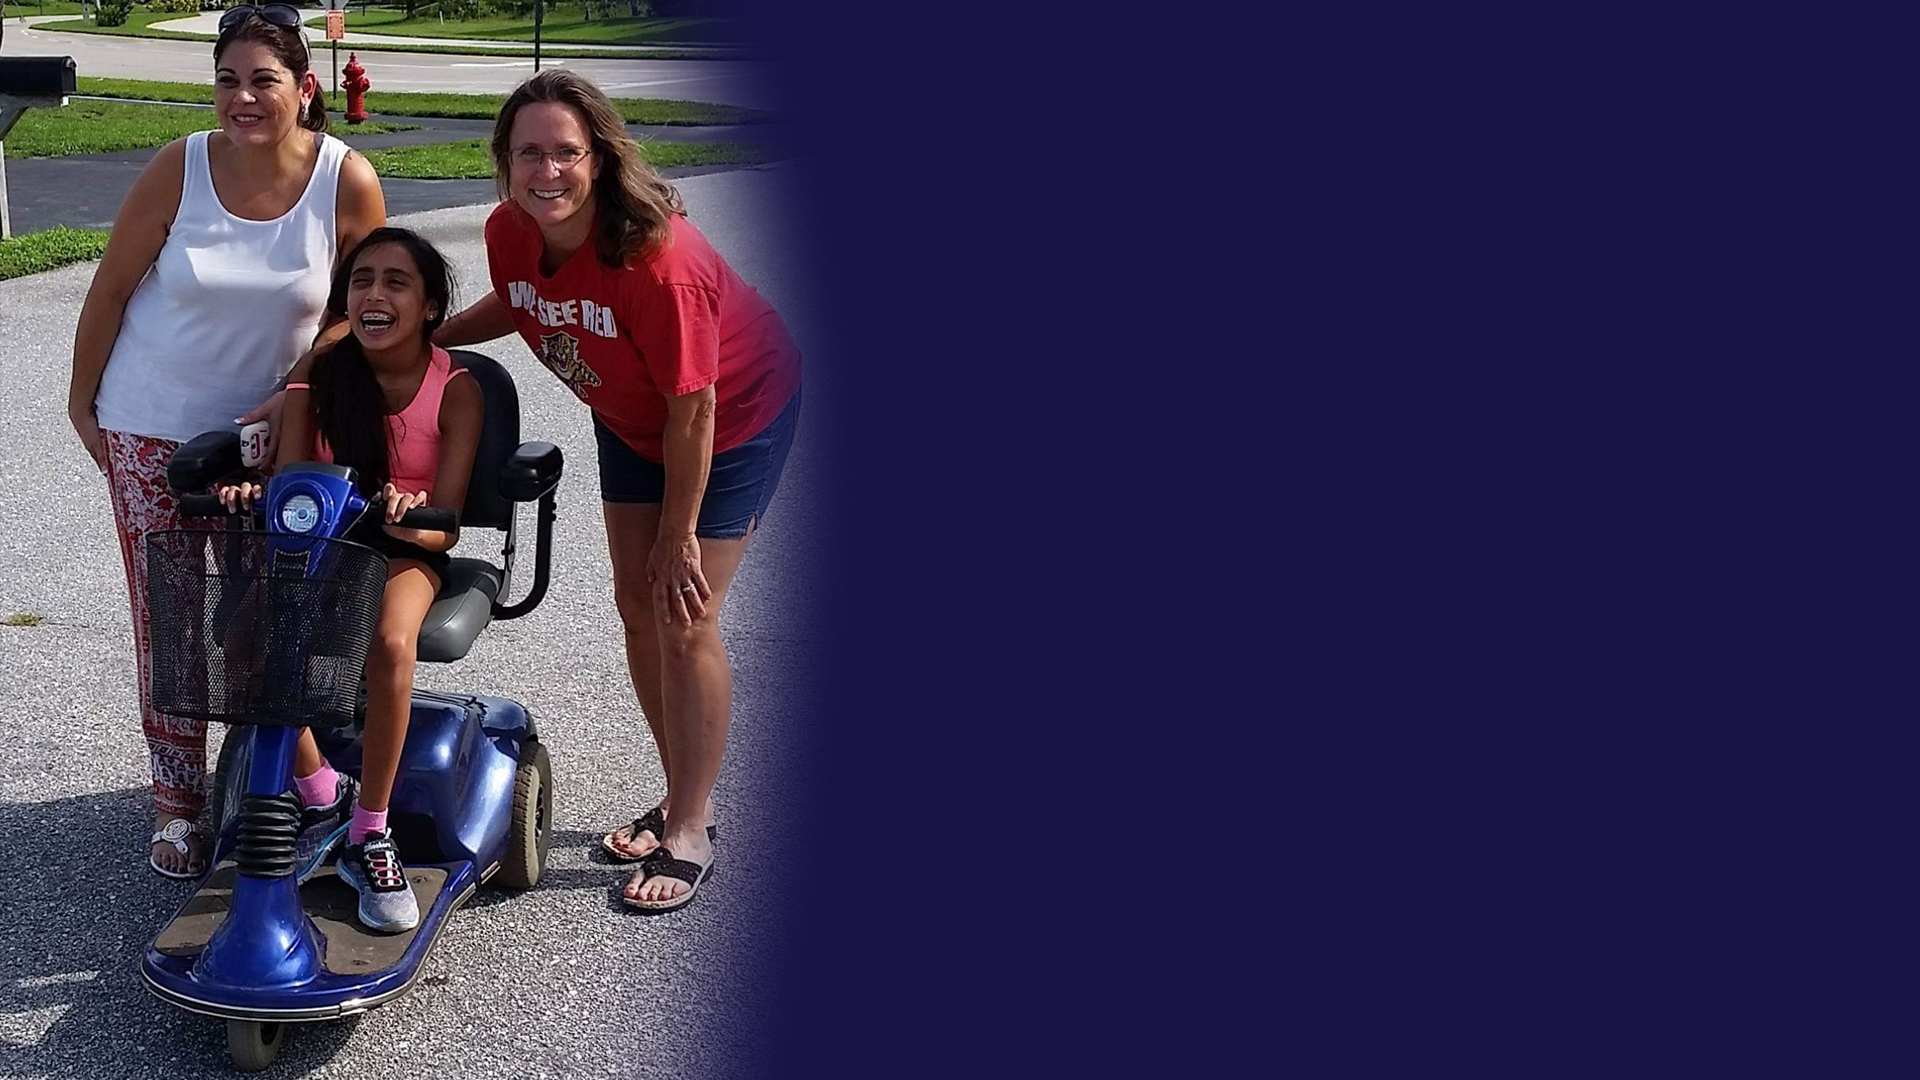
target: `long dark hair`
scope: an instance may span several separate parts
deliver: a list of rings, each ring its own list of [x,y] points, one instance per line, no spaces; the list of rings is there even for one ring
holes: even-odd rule
[[[511,132],[517,113],[523,106],[538,102],[553,102],[570,106],[580,114],[602,172],[593,183],[597,212],[596,254],[604,265],[618,269],[669,244],[673,214],[685,215],[685,205],[677,189],[646,160],[613,103],[593,82],[565,68],[553,68],[531,77],[514,90],[499,112],[491,142],[498,193],[503,200],[510,198]]]
[[[391,478],[387,398],[357,338],[350,333],[315,360],[309,375],[313,405],[320,432],[332,451],[335,463],[355,468],[361,492],[372,494]],[[431,243],[408,229],[384,226],[369,233],[343,261],[332,282],[328,310],[345,318],[349,283],[359,256],[380,244],[396,244],[406,249],[416,266],[430,314],[421,327],[426,341],[446,318],[453,299],[453,277],[445,259]]]
[[[279,27],[255,13],[221,34],[216,41],[214,55],[217,68],[221,57],[229,46],[239,41],[250,41],[263,45],[290,70],[296,81],[296,89],[309,70],[309,50],[304,36],[299,30]],[[308,130],[325,132],[329,127],[323,95],[316,93],[307,110],[300,118],[300,126]]]

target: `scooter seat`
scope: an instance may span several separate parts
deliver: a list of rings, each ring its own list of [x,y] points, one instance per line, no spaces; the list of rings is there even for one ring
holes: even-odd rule
[[[491,621],[494,603],[501,593],[502,573],[499,567],[480,559],[453,557],[447,579],[423,621],[418,641],[417,660],[431,662],[452,662],[464,657],[477,637]]]

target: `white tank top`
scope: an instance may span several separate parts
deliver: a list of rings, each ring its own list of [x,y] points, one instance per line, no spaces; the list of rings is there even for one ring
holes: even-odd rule
[[[315,169],[298,203],[272,221],[250,221],[230,214],[215,194],[208,158],[206,131],[188,136],[181,203],[163,249],[128,303],[96,397],[98,424],[105,429],[181,442],[209,430],[234,430],[234,420],[266,399],[320,329],[330,286],[336,243],[336,201],[340,166],[350,149],[340,140],[322,134]]]

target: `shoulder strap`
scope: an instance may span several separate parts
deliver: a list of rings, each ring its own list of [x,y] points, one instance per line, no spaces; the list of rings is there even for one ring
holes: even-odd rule
[[[180,209],[176,211],[176,216],[190,208],[199,209],[201,203],[214,199],[211,175],[208,141],[211,131],[190,133],[184,155],[183,180]]]

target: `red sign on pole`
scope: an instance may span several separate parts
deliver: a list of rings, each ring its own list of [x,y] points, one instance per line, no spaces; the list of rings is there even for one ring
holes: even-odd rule
[[[344,38],[346,11],[339,9],[326,11],[326,40],[340,40]]]

